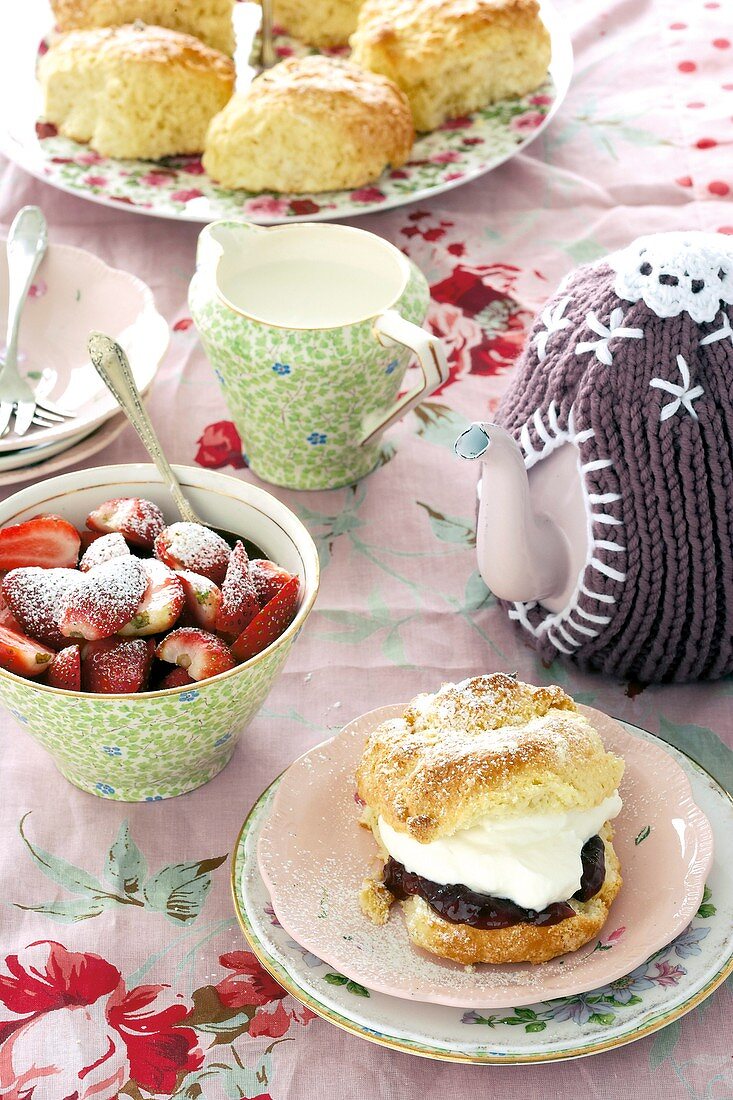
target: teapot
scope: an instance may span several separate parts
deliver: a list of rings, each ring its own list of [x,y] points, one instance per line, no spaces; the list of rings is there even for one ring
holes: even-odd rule
[[[477,534],[478,566],[485,583],[546,659],[559,656],[618,677],[646,682],[721,677],[733,671],[733,239],[720,234],[689,231],[644,236],[595,264],[582,266],[566,279],[534,322],[511,385],[497,411],[496,423],[475,422],[456,442],[457,455],[481,466]]]

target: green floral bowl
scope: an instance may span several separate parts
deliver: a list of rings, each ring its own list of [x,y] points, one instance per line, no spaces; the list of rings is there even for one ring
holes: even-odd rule
[[[0,669],[0,698],[13,715],[49,752],[59,770],[71,783],[92,794],[119,801],[153,801],[185,793],[215,777],[231,759],[239,737],[265,699],[316,599],[319,581],[318,554],[309,533],[295,515],[271,494],[240,480],[211,471],[181,466],[175,468],[185,493],[195,510],[212,526],[246,537],[268,556],[301,579],[301,602],[294,620],[279,639],[255,657],[229,671],[187,687],[135,694],[100,695],[54,689]],[[126,496],[145,496],[158,504],[172,523],[177,517],[169,494],[152,464],[130,464],[89,469],[60,476],[22,490],[0,504],[0,528],[40,513],[57,513],[81,528],[89,511],[105,499]]]

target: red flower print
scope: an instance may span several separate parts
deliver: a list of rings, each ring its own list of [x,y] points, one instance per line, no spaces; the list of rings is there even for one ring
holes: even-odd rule
[[[95,175],[90,175],[85,177],[84,181],[87,185],[91,186],[95,186],[104,187],[107,183],[106,177]]]
[[[446,151],[444,152],[434,154],[430,159],[434,163],[443,164],[459,162],[461,159],[460,153],[453,151]]]
[[[685,969],[677,965],[670,965],[667,961],[654,963],[657,973],[652,979],[655,983],[664,987],[675,986],[686,973]]]
[[[293,200],[290,204],[290,209],[291,213],[297,216],[304,216],[317,213],[320,209],[319,205],[309,199],[303,200]]]
[[[203,196],[203,192],[196,188],[177,190],[171,193],[171,200],[183,203],[186,203],[192,200]]]
[[[523,131],[532,130],[541,125],[545,118],[545,115],[538,111],[530,111],[517,116],[511,119],[510,125],[512,129]]]
[[[87,166],[97,165],[103,162],[104,158],[94,151],[89,151],[89,152],[81,154],[76,158],[76,163]]]
[[[433,303],[429,317],[432,329],[447,345],[450,371],[448,386],[464,373],[493,374],[511,365],[520,353],[531,314],[520,306],[514,297],[514,286],[518,272],[517,268],[504,264],[470,267],[459,264],[448,277],[431,288]]]
[[[0,1094],[10,1100],[29,1100],[33,1095],[84,1100],[113,1100],[129,1079],[147,1091],[170,1094],[175,1090],[179,1075],[198,1068],[203,1059],[194,1030],[180,1026],[190,1013],[186,1004],[165,1000],[164,986],[140,986],[128,991],[118,969],[97,955],[71,952],[57,942],[39,942],[6,959],[7,974],[0,974],[0,1000],[7,1013],[0,1026]]]
[[[57,127],[51,123],[38,121],[35,125],[36,136],[41,140],[57,136],[58,132]]]
[[[280,199],[273,196],[259,196],[246,202],[244,207],[247,213],[254,214],[261,214],[266,216],[279,217],[286,215],[288,208],[288,204],[287,200]]]
[[[354,201],[366,203],[375,202],[380,202],[384,201],[385,197],[382,191],[374,187],[368,187],[355,190],[351,193],[351,197]]]
[[[193,321],[191,317],[186,317],[180,319],[173,324],[173,331],[178,332],[188,331],[193,325]]]
[[[219,468],[230,465],[237,469],[245,468],[247,464],[242,453],[242,442],[235,425],[230,421],[220,421],[206,426],[201,436],[198,440],[198,449],[195,460],[199,465],[209,468]]]
[[[394,180],[403,180],[409,178],[409,173],[401,169],[397,169],[390,172],[390,178]]]
[[[193,175],[203,175],[205,172],[202,162],[201,157],[193,157],[189,158],[185,158],[180,164],[180,168],[187,173]]]
[[[305,1025],[316,1016],[308,1009],[295,1002],[289,1002],[294,1007],[286,1008],[284,1002],[288,995],[261,966],[253,953],[245,951],[237,951],[223,954],[219,960],[222,966],[233,971],[215,987],[222,1003],[229,1008],[256,1007],[256,1011],[250,1022],[249,1035],[253,1037],[264,1036],[271,1038],[279,1038],[286,1033],[294,1020]]]
[[[467,116],[463,116],[461,117],[449,119],[442,123],[439,129],[444,130],[455,130],[467,128],[473,125],[473,120]]]
[[[166,186],[176,174],[173,170],[155,169],[145,174],[140,177],[140,182],[144,183],[149,186],[156,187]]]

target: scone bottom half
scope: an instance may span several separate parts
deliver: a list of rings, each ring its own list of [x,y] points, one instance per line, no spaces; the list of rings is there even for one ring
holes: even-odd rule
[[[534,688],[501,673],[443,686],[436,694],[416,697],[400,719],[385,723],[371,734],[357,772],[357,793],[363,805],[361,824],[372,831],[379,850],[382,871],[364,880],[359,897],[362,912],[376,925],[387,924],[393,903],[400,903],[412,943],[428,952],[464,964],[542,962],[579,948],[599,933],[622,883],[610,819],[622,806],[616,789],[623,773],[623,760],[604,750],[600,737],[560,687]],[[531,843],[532,829],[538,830],[538,844],[549,841],[554,823],[563,823],[565,850],[576,841],[582,869],[577,887],[537,907],[521,903],[522,866],[518,864],[516,881],[505,860],[502,893],[475,888],[482,875],[481,829],[510,838],[517,828],[521,843]],[[464,844],[467,836],[468,885],[452,880],[444,856]],[[407,841],[405,863],[393,856],[383,834]],[[547,888],[566,880],[549,874]],[[436,776],[445,782],[439,798],[436,792]],[[429,874],[434,851],[437,882]],[[467,781],[467,762],[473,765],[473,782]],[[451,784],[449,761],[457,768]],[[442,813],[433,812],[443,802]]]

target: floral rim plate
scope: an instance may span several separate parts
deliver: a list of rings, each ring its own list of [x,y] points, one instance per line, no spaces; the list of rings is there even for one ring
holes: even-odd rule
[[[366,738],[382,721],[402,715],[403,706],[375,709],[347,725],[336,737],[302,756],[283,774],[258,846],[259,868],[278,918],[294,939],[352,980],[373,990],[408,999],[481,1010],[500,1009],[583,992],[609,983],[626,974],[682,932],[699,907],[714,854],[711,826],[692,798],[689,780],[676,761],[657,745],[638,739],[619,723],[598,711],[582,708],[602,736],[606,746],[626,759],[626,770],[620,788],[625,807],[614,823],[614,842],[621,864],[624,884],[600,936],[576,951],[543,964],[479,965],[470,969],[413,947],[398,906],[385,926],[377,927],[364,919],[357,899],[362,880],[376,864],[376,846],[370,832],[357,826],[361,808],[354,801],[354,775]]]
[[[0,440],[0,454],[12,453],[32,461],[31,448],[65,441],[70,447],[119,412],[119,406],[90,362],[86,347],[90,331],[98,329],[109,334],[126,349],[138,388],[143,392],[150,387],[169,343],[169,327],[157,310],[152,291],[144,282],[126,271],[109,267],[90,251],[52,242],[37,274],[24,310],[19,335],[19,369],[39,397],[45,397],[76,415],[72,418],[48,428],[34,428],[21,438],[11,432]],[[0,263],[0,316],[7,312],[8,266]],[[39,461],[45,456],[39,451]]]
[[[281,780],[276,780],[251,810],[239,836],[232,862],[232,887],[236,912],[246,938],[262,965],[292,995],[327,1020],[356,1035],[389,1048],[434,1059],[478,1063],[531,1063],[580,1057],[619,1047],[654,1033],[690,1011],[716,989],[733,970],[733,878],[727,872],[722,848],[711,869],[703,901],[695,917],[680,935],[625,976],[590,992],[536,1003],[496,1013],[414,1002],[371,991],[350,980],[299,945],[277,921],[257,865],[257,845]],[[707,815],[717,836],[724,837],[733,827],[733,800],[707,772],[677,749],[624,722],[625,728],[650,746],[666,751],[680,766],[690,781],[694,800]]]
[[[53,127],[38,121],[42,105],[34,74],[38,43],[49,30],[50,18],[27,16],[14,34],[14,49],[2,68],[0,134],[0,149],[12,160],[38,178],[62,190],[107,206],[123,206],[148,215],[200,222],[240,215],[260,224],[276,224],[290,219],[313,220],[344,218],[414,202],[451,189],[488,172],[526,147],[544,128],[566,95],[572,72],[572,49],[565,23],[552,6],[544,2],[541,12],[552,37],[552,59],[548,81],[533,93],[520,99],[503,101],[467,117],[449,121],[439,131],[417,138],[409,164],[400,169],[385,173],[376,184],[352,191],[282,195],[226,190],[207,178],[198,157],[169,158],[162,162],[124,161],[100,157],[86,147],[57,135]],[[309,52],[302,45],[280,34],[275,45],[280,56]],[[239,55],[247,57],[249,49],[243,38],[250,13],[238,10]],[[246,3],[236,6],[237,10],[252,7]]]

